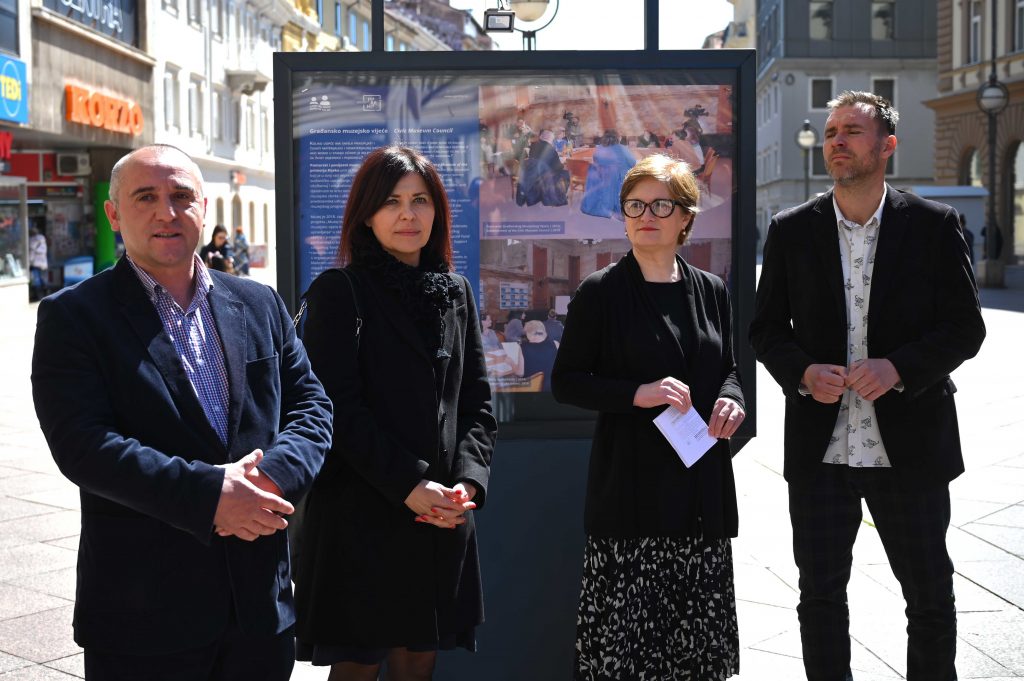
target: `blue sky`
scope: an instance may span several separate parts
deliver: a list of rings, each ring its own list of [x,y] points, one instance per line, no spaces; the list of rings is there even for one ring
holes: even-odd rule
[[[551,24],[537,34],[537,47],[541,50],[561,49],[580,50],[643,49],[643,0],[561,0],[558,13]],[[726,0],[660,0],[660,48],[665,49],[699,49],[707,35],[724,28],[732,18],[734,6]],[[482,23],[484,9],[497,8],[497,0],[449,0],[452,7],[472,10],[476,18]],[[522,35],[518,32],[511,34],[491,34],[505,51],[522,49]],[[555,0],[550,0],[549,14],[533,25],[542,25],[554,10]]]

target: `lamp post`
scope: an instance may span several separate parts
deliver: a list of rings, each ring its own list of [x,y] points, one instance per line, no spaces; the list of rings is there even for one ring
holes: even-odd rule
[[[802,125],[795,135],[796,144],[803,150],[804,180],[804,194],[805,200],[810,200],[810,162],[809,164],[810,153],[814,148],[818,140],[818,132],[806,118]]]
[[[550,4],[549,0],[510,0],[510,7],[515,14],[517,20],[529,23],[541,19],[546,12]],[[536,50],[536,33],[545,28],[553,21],[558,12],[560,0],[555,0],[555,9],[551,16],[545,24],[535,29],[514,29],[523,33],[523,50]]]
[[[998,273],[998,256],[997,249],[999,234],[996,205],[996,170],[997,116],[1008,106],[1009,94],[1005,85],[998,80],[996,72],[996,45],[997,25],[995,7],[995,0],[992,1],[991,16],[992,23],[991,42],[991,66],[988,80],[982,84],[977,93],[977,103],[980,110],[987,115],[988,149],[988,207],[984,236],[983,249],[984,257],[980,274],[983,285],[1001,285],[1001,277]]]

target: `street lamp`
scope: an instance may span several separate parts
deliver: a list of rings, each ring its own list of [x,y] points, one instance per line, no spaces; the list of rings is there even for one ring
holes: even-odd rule
[[[550,4],[549,0],[510,0],[511,10],[515,13],[517,20],[528,23],[536,21],[542,18],[546,12]],[[523,50],[536,50],[536,33],[545,28],[553,21],[558,12],[560,0],[555,0],[555,9],[548,21],[541,27],[526,30],[514,28],[523,34]]]
[[[818,140],[818,132],[806,118],[802,125],[795,135],[796,144],[803,150],[804,176],[804,190],[805,200],[810,200],[810,162],[809,164],[810,153],[816,145]]]
[[[1005,85],[998,80],[996,72],[996,46],[997,24],[995,8],[995,0],[992,1],[991,16],[992,23],[991,42],[991,65],[988,81],[982,84],[977,93],[977,103],[980,110],[987,116],[988,132],[988,159],[989,163],[988,178],[989,190],[987,215],[983,245],[984,259],[983,284],[999,285],[1001,277],[996,273],[998,256],[997,250],[999,234],[996,205],[996,168],[997,116],[1008,106],[1009,94]]]

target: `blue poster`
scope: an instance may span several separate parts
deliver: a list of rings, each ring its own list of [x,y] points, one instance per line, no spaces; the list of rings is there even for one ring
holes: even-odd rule
[[[433,162],[444,184],[451,204],[453,253],[455,269],[477,287],[479,280],[479,241],[476,233],[479,223],[479,128],[477,86],[409,81],[382,86],[323,83],[294,94],[299,250],[299,287],[303,292],[320,272],[337,264],[342,218],[352,180],[366,154],[383,145],[400,144],[417,149]]]

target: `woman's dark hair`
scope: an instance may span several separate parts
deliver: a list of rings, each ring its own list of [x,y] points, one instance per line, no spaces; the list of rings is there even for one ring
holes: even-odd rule
[[[613,146],[619,142],[619,135],[615,129],[610,129],[605,131],[600,143],[602,147],[603,146]]]
[[[227,240],[228,233],[226,228],[222,225],[217,224],[214,228],[211,236],[210,243],[213,244],[218,234],[223,234]]]
[[[383,205],[401,179],[408,174],[415,173],[422,177],[430,195],[435,211],[429,239],[422,252],[428,262],[440,261],[450,268],[452,261],[452,248],[450,234],[450,214],[449,203],[441,178],[430,161],[414,149],[394,145],[376,149],[365,157],[352,182],[343,218],[341,239],[337,259],[340,265],[352,263],[359,253],[377,240],[367,222]]]

